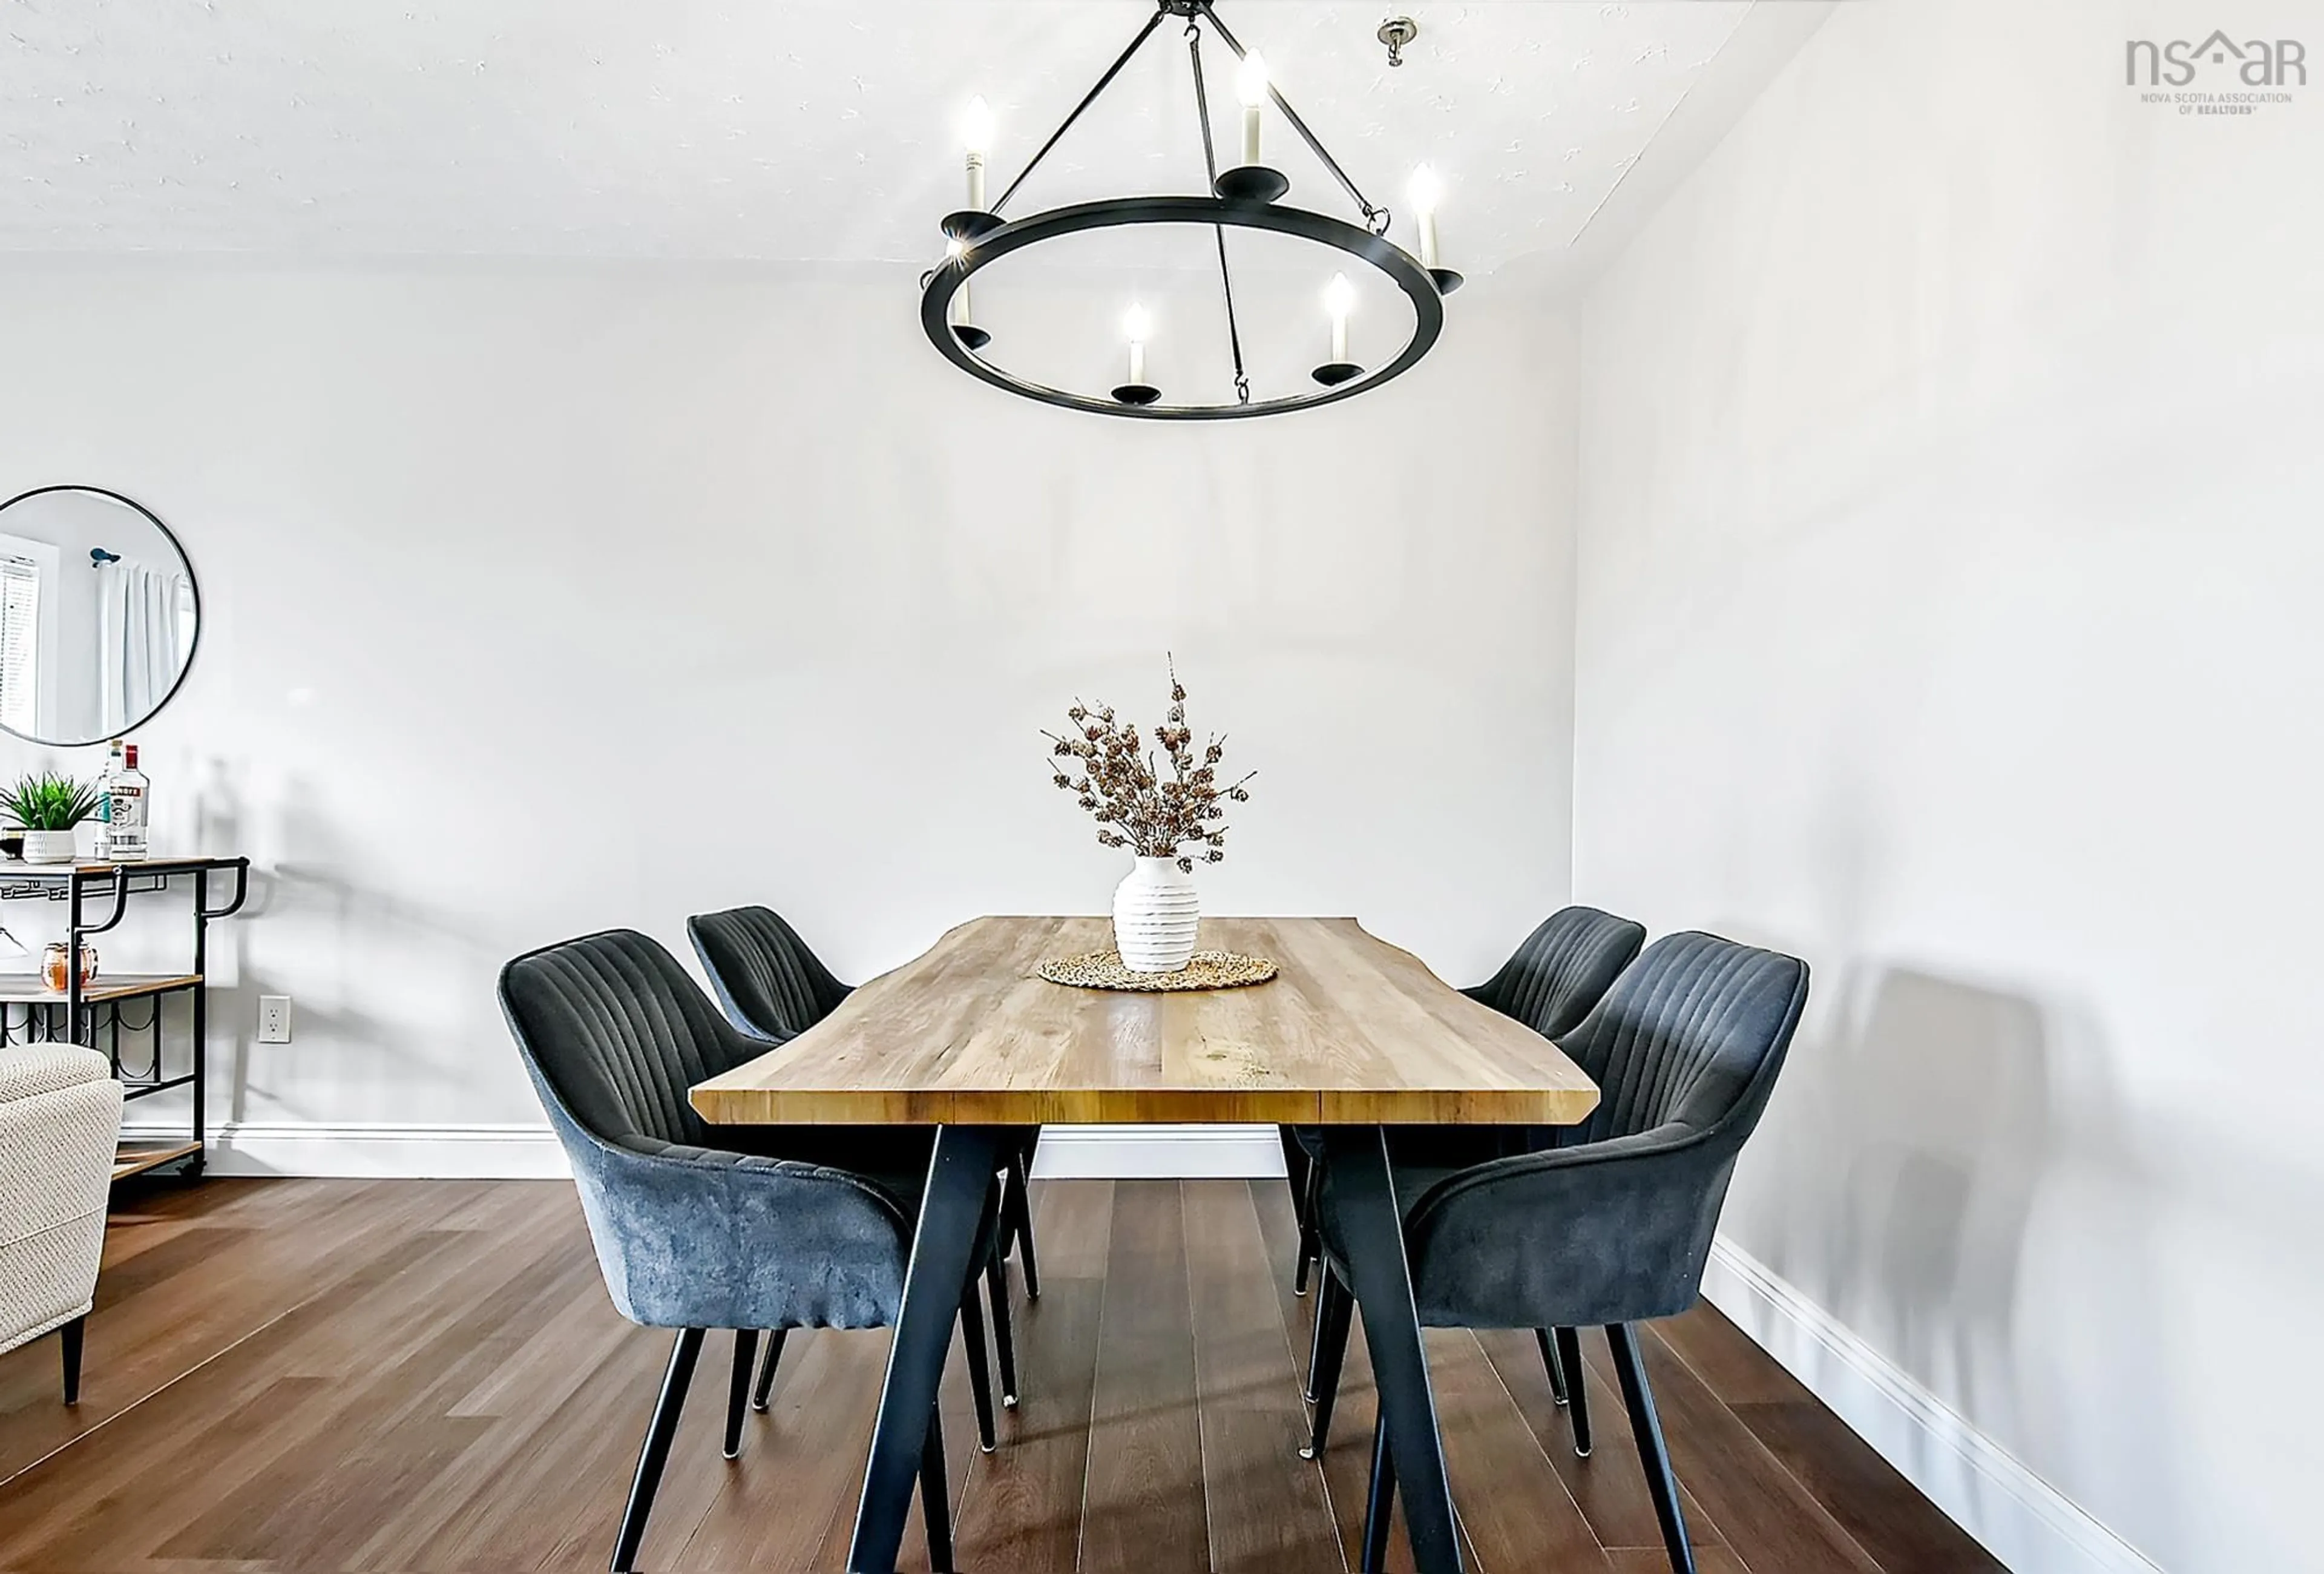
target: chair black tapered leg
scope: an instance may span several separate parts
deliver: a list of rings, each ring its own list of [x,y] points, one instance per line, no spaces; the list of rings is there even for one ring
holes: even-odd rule
[[[1302,1458],[1319,1458],[1325,1449],[1350,1334],[1354,1298],[1327,1263],[1320,1268],[1316,1309],[1318,1336],[1309,1380],[1314,1394],[1310,1441],[1301,1451]]]
[[[1306,1222],[1306,1189],[1307,1172],[1311,1161],[1305,1150],[1298,1141],[1294,1127],[1279,1125],[1277,1131],[1286,1167],[1286,1180],[1294,1211],[1295,1221],[1304,1227]]]
[[[996,1253],[986,1268],[986,1285],[991,1318],[994,1349],[998,1366],[1002,1407],[1014,1409],[1020,1400],[1013,1340],[1013,1319],[1003,1260]]]
[[[1384,1414],[1376,1421],[1365,1522],[1360,1574],[1385,1574],[1394,1495],[1394,1473]]]
[[[1309,1287],[1311,1268],[1320,1264],[1321,1246],[1318,1219],[1323,1166],[1310,1160],[1305,1169],[1303,1185],[1304,1198],[1299,1212],[1300,1227],[1294,1289],[1296,1295],[1305,1295]]]
[[[62,1325],[59,1329],[61,1355],[63,1401],[67,1406],[76,1405],[78,1402],[83,1356],[86,1319],[85,1313]]]
[[[657,1404],[651,1418],[618,1534],[611,1566],[614,1574],[633,1574],[636,1558],[704,1339],[704,1329],[687,1328],[678,1334]]]
[[[903,1301],[890,1338],[888,1365],[846,1567],[884,1574],[895,1565],[953,1329],[964,1295],[973,1291],[973,1251],[993,1180],[1008,1144],[1021,1141],[1023,1133],[1010,1128],[940,1126],[906,1276]]]
[[[729,1402],[723,1448],[724,1458],[732,1461],[739,1457],[742,1430],[750,1400],[759,1336],[759,1329],[735,1329],[731,1375]]]
[[[763,1413],[769,1407],[770,1398],[788,1330],[780,1329],[769,1331],[766,1346],[752,1399],[752,1409]]]
[[[1670,1462],[1655,1403],[1630,1324],[1608,1326],[1606,1331],[1649,1490],[1674,1574],[1694,1574],[1695,1568],[1682,1513],[1677,1485]]]
[[[1568,1379],[1548,1329],[1536,1329],[1536,1340],[1556,1406],[1564,1408],[1569,1403]]]
[[[1028,1301],[1039,1299],[1040,1291],[1035,1251],[1028,1171],[1025,1149],[1012,1148],[1008,1156],[1004,1224],[1015,1248]],[[1009,1384],[1013,1404],[1013,1384]]]
[[[1318,1379],[1324,1357],[1324,1350],[1330,1333],[1327,1302],[1333,1290],[1333,1278],[1327,1269],[1323,1277],[1323,1294],[1319,1295],[1312,1317],[1310,1357],[1303,1387],[1303,1400],[1312,1405],[1317,1400]]]
[[[982,1306],[973,1288],[961,1302],[960,1318],[980,1449],[989,1454],[996,1448],[991,1375],[986,1347],[986,1333]]]
[[[1558,1328],[1554,1332],[1556,1349],[1567,1379],[1569,1421],[1572,1429],[1576,1456],[1586,1458],[1591,1454],[1592,1441],[1583,1376],[1584,1372],[1577,1330],[1570,1328]]]
[[[923,1511],[931,1569],[936,1574],[950,1574],[954,1566],[946,1467],[945,1458],[941,1411],[940,1405],[931,1413],[920,1466],[920,1484]]]

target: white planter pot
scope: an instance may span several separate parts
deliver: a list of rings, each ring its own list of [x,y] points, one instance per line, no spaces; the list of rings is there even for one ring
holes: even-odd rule
[[[1131,871],[1115,888],[1113,922],[1117,949],[1127,969],[1141,973],[1170,973],[1185,969],[1194,949],[1199,920],[1199,903],[1194,882],[1171,858],[1138,856]]]
[[[76,832],[71,829],[58,830],[26,830],[23,834],[23,861],[30,864],[59,864],[74,862],[76,856]]]

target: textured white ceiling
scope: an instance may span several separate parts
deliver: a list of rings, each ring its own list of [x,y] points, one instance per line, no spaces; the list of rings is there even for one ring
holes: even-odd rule
[[[993,196],[1149,14],[1148,0],[766,0],[749,5],[689,0],[13,0],[0,13],[0,251],[198,251],[309,256],[434,255],[927,261],[936,218],[963,197],[955,121],[972,93],[985,94],[999,115]],[[1220,0],[1220,12],[1370,197],[1401,209],[1409,168],[1428,159],[1443,177],[1446,261],[1474,272],[1572,242],[1750,8],[1739,0],[1317,4],[1298,0]],[[1185,47],[1170,22],[1026,186],[1012,212],[1131,190],[1195,190],[1201,171]],[[1268,149],[1305,204],[1344,213],[1338,191],[1272,118]],[[1372,32],[1391,11],[1416,16],[1423,38],[1391,71]],[[1220,135],[1233,134],[1231,63],[1205,40]]]

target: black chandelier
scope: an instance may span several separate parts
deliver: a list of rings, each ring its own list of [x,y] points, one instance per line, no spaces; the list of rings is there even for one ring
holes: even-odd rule
[[[990,112],[976,99],[965,127],[968,204],[940,223],[949,244],[946,260],[922,277],[921,324],[932,343],[954,365],[995,387],[1064,408],[1148,419],[1221,420],[1271,414],[1329,403],[1379,386],[1412,367],[1434,347],[1443,329],[1443,298],[1461,287],[1462,275],[1438,265],[1434,178],[1424,165],[1414,180],[1418,256],[1388,239],[1391,212],[1368,199],[1272,83],[1259,55],[1246,51],[1205,0],[1157,0],[1156,12],[989,208],[984,202],[984,164],[991,134]],[[1129,376],[1106,395],[1077,393],[1026,379],[983,358],[992,336],[970,319],[968,281],[1001,258],[1060,236],[1100,229],[1160,224],[1208,224],[1214,232],[1234,392],[1231,403],[1167,403],[1144,375],[1145,318],[1137,305],[1125,320]],[[1210,195],[1117,197],[1004,220],[1001,213],[1024,181],[1167,19],[1183,19]],[[1332,327],[1332,355],[1310,373],[1314,388],[1255,400],[1246,371],[1226,238],[1228,227],[1268,231],[1332,247],[1378,270],[1408,299],[1414,312],[1414,333],[1393,356],[1372,367],[1353,361],[1348,350],[1348,317],[1355,293],[1343,274],[1334,275],[1324,299]],[[1360,224],[1280,203],[1290,181],[1259,159],[1263,106],[1270,102],[1352,200],[1361,215]],[[1240,62],[1236,82],[1244,110],[1240,162],[1219,170],[1200,51],[1204,23]],[[1410,42],[1410,23],[1402,22],[1398,42]]]

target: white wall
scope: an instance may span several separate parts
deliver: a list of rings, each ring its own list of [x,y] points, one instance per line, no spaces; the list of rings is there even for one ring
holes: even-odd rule
[[[2192,1574],[2312,1567],[2324,1299],[2324,1014],[2317,986],[2324,754],[2312,717],[2324,669],[2324,84],[2247,120],[2185,117],[2123,87],[2125,40],[2233,32],[2324,46],[2316,7],[1886,4],[1845,5],[1593,292],[1583,314],[1577,682],[1576,893],[1664,929],[1705,925],[1797,950],[1817,969],[1811,1016],[1725,1217],[1729,1238],[1842,1329],[2165,1569]],[[1953,1504],[2004,1538],[2021,1574],[2097,1554],[2024,1528],[2010,1504]]]
[[[788,912],[844,977],[864,977],[982,912],[1102,912],[1124,866],[1048,781],[1041,728],[1078,692],[1157,719],[1173,649],[1199,725],[1231,730],[1230,761],[1261,772],[1222,867],[1200,876],[1212,912],[1350,912],[1466,982],[1567,894],[1571,652],[1571,415],[1540,431],[1570,356],[1553,326],[1472,290],[1436,356],[1392,389],[1295,419],[1167,428],[1054,412],[970,383],[919,338],[910,277],[641,268],[267,273],[215,264],[18,264],[0,271],[0,336],[23,375],[0,381],[0,487],[86,480],[138,497],[178,532],[202,584],[205,637],[186,689],[143,736],[160,845],[247,850],[266,874],[251,916],[220,931],[220,1108],[255,1125],[535,1125],[540,1121],[492,999],[495,969],[519,949],[606,925],[639,925],[684,953],[687,913],[760,900]],[[295,1043],[248,1043],[259,991],[295,997]],[[36,949],[48,912],[20,904],[5,916]]]

